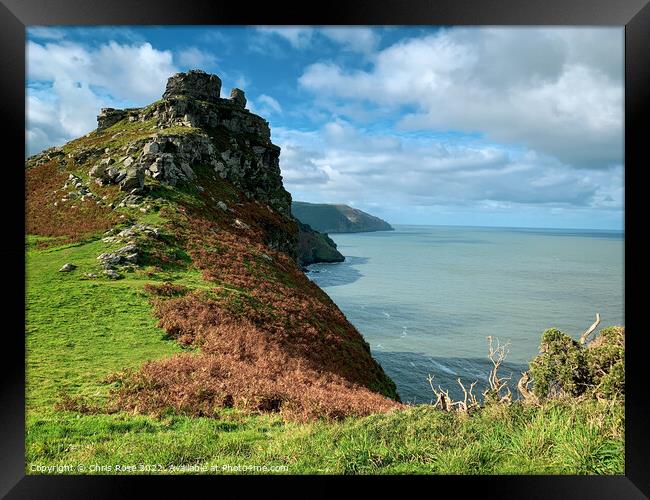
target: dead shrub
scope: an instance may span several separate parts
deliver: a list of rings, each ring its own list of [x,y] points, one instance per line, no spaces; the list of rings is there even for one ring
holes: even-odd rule
[[[39,246],[46,246],[50,244],[62,244],[80,241],[90,236],[105,231],[120,221],[117,216],[111,209],[104,205],[98,205],[93,201],[69,200],[65,202],[61,201],[63,194],[60,190],[68,178],[69,171],[61,167],[56,159],[52,161],[27,169],[25,173],[26,203],[26,234],[54,237],[58,239],[51,242],[44,242]]]

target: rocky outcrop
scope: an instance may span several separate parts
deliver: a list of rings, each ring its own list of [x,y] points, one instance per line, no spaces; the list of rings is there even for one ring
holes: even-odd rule
[[[231,91],[230,99],[241,108],[245,108],[247,101],[243,90],[237,88],[233,88]]]
[[[168,79],[163,98],[167,99],[177,97],[194,99],[212,102],[216,102],[220,99],[221,81],[218,75],[210,74],[200,70],[192,70],[186,73],[178,73]]]
[[[150,123],[155,132],[148,138],[134,140],[123,147],[123,156],[116,158],[103,158],[91,169],[91,175],[100,185],[119,184],[122,191],[142,190],[146,183],[145,176],[157,182],[173,186],[193,181],[197,178],[195,169],[206,167],[241,190],[250,199],[261,201],[285,216],[290,217],[291,196],[283,187],[279,164],[280,148],[271,142],[269,125],[267,121],[245,109],[247,100],[242,89],[232,89],[230,99],[220,98],[221,80],[217,76],[196,70],[171,76],[162,99],[146,107],[123,110],[104,108],[98,117],[98,130],[115,129],[116,134],[121,133],[120,128],[134,122]]]
[[[321,262],[331,263],[336,262],[342,262],[346,259],[337,249],[336,243],[326,234],[321,233],[312,229],[309,225],[299,222],[299,265],[304,266]]]
[[[385,231],[391,231],[394,229],[386,221],[355,208],[340,204],[315,204],[303,202],[292,202],[292,212],[295,217],[302,222],[309,225],[316,230],[323,233],[339,233]]]
[[[136,207],[143,211],[149,207],[147,197],[163,186],[203,191],[217,180],[224,180],[249,201],[259,204],[270,219],[258,218],[257,224],[266,234],[266,242],[271,249],[283,251],[303,264],[322,261],[330,262],[344,259],[330,239],[310,229],[299,234],[298,222],[291,214],[291,196],[283,187],[280,165],[280,148],[272,143],[269,123],[246,109],[247,101],[243,90],[234,87],[227,98],[221,98],[221,82],[220,77],[197,70],[171,75],[161,99],[145,107],[125,109],[103,108],[97,118],[97,130],[60,148],[53,148],[28,159],[27,168],[55,160],[76,172],[88,172],[82,178],[75,176],[71,183],[76,187],[59,200],[64,203],[72,199],[93,197],[91,188],[117,186],[120,196],[104,203],[106,196],[92,198],[98,204],[102,204],[113,210]],[[217,196],[210,195],[210,203],[224,213],[234,217],[231,201],[227,204]]]
[[[98,129],[101,130],[110,127],[123,119],[127,115],[127,111],[125,110],[110,108],[102,108],[99,115],[97,117]]]

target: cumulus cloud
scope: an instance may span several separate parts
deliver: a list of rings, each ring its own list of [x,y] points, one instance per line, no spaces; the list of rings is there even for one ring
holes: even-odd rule
[[[148,43],[136,44],[120,44],[112,41],[94,48],[64,40],[54,43],[39,43],[32,41],[27,42],[27,76],[32,85],[28,86],[26,108],[28,130],[27,135],[28,154],[33,154],[48,146],[61,143],[86,133],[95,128],[99,108],[123,103],[127,105],[144,105],[162,96],[167,78],[177,71],[171,51],[159,51]],[[35,81],[47,84],[39,86],[34,85]]]
[[[258,33],[269,36],[279,37],[289,43],[289,45],[295,49],[304,49],[313,47],[317,45],[317,41],[324,41],[322,37],[339,45],[342,49],[353,52],[370,53],[378,46],[380,39],[379,34],[372,29],[363,27],[347,27],[349,26],[316,28],[306,27],[283,27],[258,27]],[[257,50],[262,50],[265,46],[261,44],[255,46]],[[269,50],[268,45],[265,49]]]
[[[320,105],[342,111],[342,104],[363,102],[385,112],[403,112],[397,126],[409,130],[455,130],[480,133],[490,140],[520,145],[556,158],[569,165],[588,168],[607,168],[622,161],[623,145],[623,31],[617,28],[507,28],[461,29],[454,28],[426,36],[402,40],[376,54],[369,70],[354,70],[329,62],[318,62],[307,67],[298,81],[301,87],[315,93]]]
[[[385,209],[403,206],[437,206],[458,207],[469,206],[512,207],[518,205],[545,205],[549,207],[575,207],[607,209],[620,209],[622,205],[622,170],[620,166],[605,170],[572,169],[555,159],[527,150],[514,150],[482,142],[463,144],[457,142],[418,137],[377,134],[358,129],[348,122],[339,119],[324,125],[320,131],[301,132],[284,129],[274,130],[274,136],[282,148],[281,166],[287,188],[310,201],[339,202],[345,200],[360,206],[383,205]]]
[[[133,101],[146,102],[159,98],[164,89],[167,78],[177,70],[173,63],[173,54],[169,51],[156,50],[150,43],[132,45],[110,42],[94,48],[71,42],[51,43],[41,44],[29,41],[27,45],[27,62],[28,78],[37,81],[49,81],[64,80],[77,81],[103,88],[112,98]]]
[[[329,181],[329,176],[326,171],[318,166],[314,160],[320,156],[318,152],[305,149],[293,143],[289,142],[282,145],[282,173],[284,183],[296,187],[319,187]]]
[[[26,29],[30,37],[35,38],[46,40],[60,40],[65,38],[65,31],[59,28],[50,27],[46,26],[31,26]]]

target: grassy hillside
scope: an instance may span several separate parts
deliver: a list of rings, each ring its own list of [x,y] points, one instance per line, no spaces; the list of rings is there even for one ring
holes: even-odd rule
[[[84,473],[332,473],[432,473],[489,474],[514,473],[599,474],[624,473],[624,415],[621,403],[601,402],[549,401],[538,407],[519,404],[489,407],[471,415],[442,412],[424,404],[390,413],[332,421],[290,422],[275,414],[250,413],[234,409],[223,409],[211,417],[193,417],[170,411],[157,417],[122,411],[96,414],[66,409],[63,394],[83,397],[97,405],[115,385],[105,381],[113,373],[140,366],[145,361],[170,356],[186,350],[168,337],[163,329],[157,327],[144,287],[146,283],[171,281],[188,286],[201,286],[200,274],[189,271],[170,271],[153,278],[135,273],[117,281],[79,279],[79,274],[96,270],[96,254],[108,246],[99,239],[43,249],[37,247],[44,239],[29,237],[27,255],[27,473],[76,473],[55,467],[80,463]],[[78,262],[77,275],[58,273],[62,262]],[[136,465],[136,470],[114,470],[117,465]],[[112,470],[91,470],[96,463],[111,466]]]
[[[121,280],[84,280],[72,274],[57,273],[62,261],[78,262],[78,273],[95,271],[97,252],[107,246],[100,239],[38,250],[39,238],[28,238],[27,281],[27,473],[37,473],[32,467],[54,467],[72,463],[84,466],[84,473],[107,473],[90,469],[94,465],[147,465],[149,470],[110,471],[120,473],[388,473],[458,473],[462,474],[539,473],[582,474],[623,472],[623,405],[606,402],[550,401],[539,407],[521,405],[491,407],[470,415],[442,412],[424,404],[390,413],[340,421],[288,422],[277,414],[252,414],[234,409],[223,409],[212,418],[185,416],[172,411],[157,417],[124,412],[92,414],[55,407],[63,391],[71,396],[82,395],[95,403],[104,399],[112,386],[104,380],[114,372],[137,367],[147,360],[169,357],[185,349],[167,337],[164,330],[156,327],[144,285],[153,279],[136,273]],[[197,272],[168,272],[157,277],[153,282],[169,280],[194,287],[202,282]],[[252,467],[248,470],[228,469],[228,466]],[[65,473],[70,471],[50,469],[50,473]],[[266,465],[267,471],[253,468]]]
[[[395,385],[371,355],[369,345],[328,296],[304,275],[297,262],[298,224],[289,214],[290,196],[281,185],[278,148],[270,143],[268,124],[230,100],[195,101],[177,95],[140,109],[104,113],[117,118],[83,137],[29,159],[26,166],[27,225],[26,246],[26,415],[27,473],[621,473],[623,469],[623,329],[610,332],[588,349],[556,331],[545,332],[545,353],[532,368],[545,394],[508,404],[489,399],[465,412],[441,411],[438,404],[413,407],[401,403]],[[209,76],[197,71],[179,78],[204,80]],[[457,408],[449,400],[441,407]]]

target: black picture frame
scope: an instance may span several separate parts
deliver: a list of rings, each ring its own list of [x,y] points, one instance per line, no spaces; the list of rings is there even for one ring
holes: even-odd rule
[[[177,487],[186,488],[189,482],[215,488],[212,494],[222,494],[224,486],[236,486],[241,491],[241,477],[197,477],[25,476],[25,345],[21,333],[25,310],[24,291],[24,177],[25,107],[25,27],[31,25],[181,25],[185,24],[306,25],[588,25],[625,26],[625,260],[625,319],[627,335],[626,364],[626,471],[624,476],[424,476],[361,478],[329,477],[333,487],[347,487],[355,483],[365,488],[375,484],[383,488],[390,483],[417,482],[431,494],[447,487],[476,497],[597,499],[650,498],[649,433],[643,428],[650,419],[650,403],[645,366],[649,354],[643,340],[641,296],[631,291],[636,282],[643,283],[643,266],[634,265],[643,246],[641,240],[642,169],[646,151],[642,122],[647,119],[650,82],[650,5],[647,0],[485,0],[481,1],[459,0],[398,0],[352,1],[322,4],[264,2],[248,6],[239,2],[147,0],[102,2],[98,0],[0,0],[0,75],[1,89],[0,116],[6,128],[2,136],[2,234],[2,270],[12,278],[4,281],[4,311],[11,320],[3,330],[2,385],[0,411],[0,494],[12,498],[122,497],[143,489],[152,494],[151,487],[163,487],[168,494]],[[245,477],[246,482],[274,489],[283,494],[291,493],[278,483],[288,479],[277,477]],[[303,487],[313,486],[310,478],[303,478]]]

